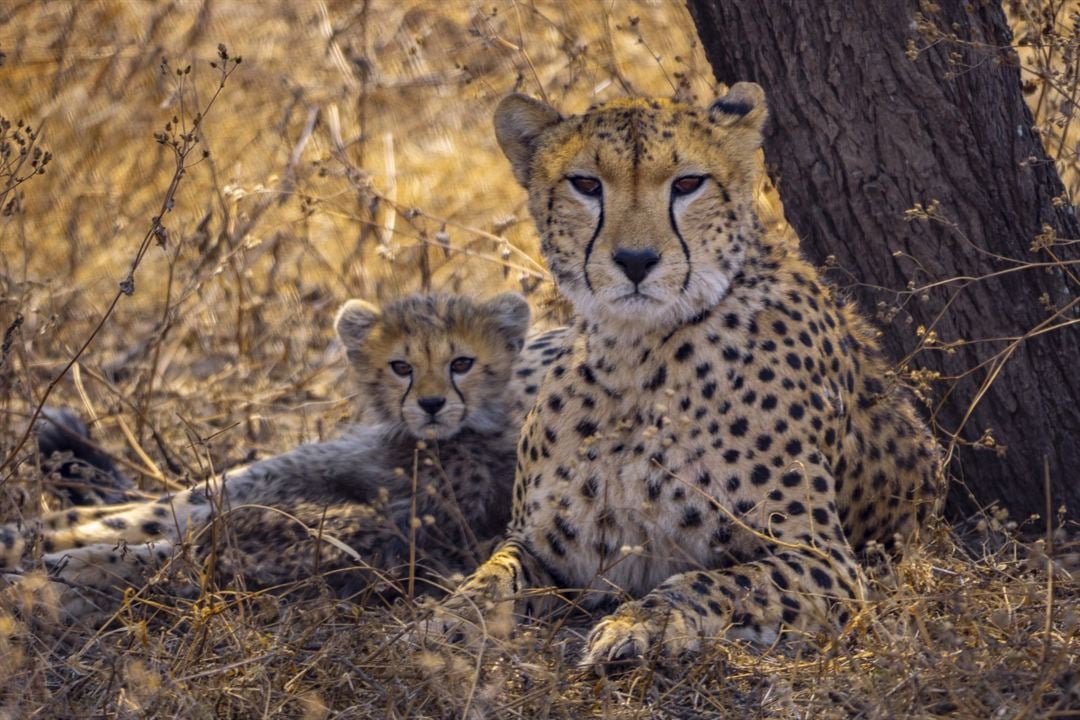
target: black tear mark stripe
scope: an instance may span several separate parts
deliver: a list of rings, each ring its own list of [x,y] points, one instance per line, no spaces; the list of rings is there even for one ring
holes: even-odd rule
[[[409,373],[409,379],[408,384],[399,402],[399,412],[403,420],[404,418],[404,405],[407,398],[411,390],[413,383],[413,373]]]
[[[678,227],[674,213],[674,207],[675,197],[674,193],[669,193],[669,221],[672,229],[678,239],[685,259],[687,264],[687,268],[681,288],[682,292],[686,291],[688,287],[692,271],[692,262],[689,249]]]
[[[589,275],[589,263],[594,247],[596,241],[604,225],[604,195],[601,185],[601,192],[599,196],[600,210],[597,225],[585,249],[584,266],[584,277],[587,289],[592,293],[593,287]]]
[[[447,372],[448,372],[451,386],[462,404],[464,412],[460,422],[464,422],[464,421],[468,414],[468,405],[463,394],[458,387],[453,372],[448,368]]]

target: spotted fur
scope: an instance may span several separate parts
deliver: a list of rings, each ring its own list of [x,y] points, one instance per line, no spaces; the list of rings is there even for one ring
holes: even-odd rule
[[[366,567],[391,580],[401,576],[412,555],[433,582],[446,573],[476,566],[477,544],[502,531],[508,518],[515,448],[524,408],[536,391],[543,366],[558,354],[559,331],[536,337],[522,354],[529,318],[528,306],[519,296],[508,294],[483,303],[458,296],[417,294],[391,303],[381,310],[355,299],[343,306],[335,325],[358,380],[362,421],[337,440],[306,445],[156,501],[65,510],[20,526],[0,526],[0,568],[18,568],[31,539],[37,538],[46,567],[56,579],[77,589],[64,604],[69,614],[80,615],[98,599],[89,591],[133,582],[172,556],[174,544],[191,536],[205,555],[212,535],[224,538],[214,564],[228,578],[239,576],[250,586],[268,587],[305,578],[318,570],[338,593],[352,593],[372,582]],[[527,373],[514,363],[533,362]],[[209,530],[213,518],[220,518],[217,531]]]
[[[760,87],[741,82],[707,110],[655,99],[618,100],[566,119],[542,103],[517,94],[504,99],[495,115],[496,135],[528,197],[548,266],[578,315],[565,354],[549,370],[519,441],[512,519],[505,541],[441,608],[428,629],[457,633],[477,619],[470,608],[485,608],[485,632],[509,631],[513,615],[538,612],[561,591],[585,607],[621,602],[590,634],[583,662],[594,667],[638,659],[655,650],[672,653],[697,648],[704,638],[737,637],[772,643],[780,634],[813,632],[845,622],[864,589],[858,559],[872,541],[896,552],[939,505],[943,483],[937,445],[880,354],[872,328],[830,290],[798,252],[762,229],[751,204],[766,106]]]

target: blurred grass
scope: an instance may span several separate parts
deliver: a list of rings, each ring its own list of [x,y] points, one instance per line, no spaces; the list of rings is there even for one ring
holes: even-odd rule
[[[153,245],[135,275],[135,285],[69,377],[59,384],[53,401],[80,406],[102,444],[149,469],[139,480],[148,492],[160,491],[159,473],[178,482],[329,434],[352,411],[343,359],[331,340],[331,315],[346,297],[387,298],[418,287],[486,294],[507,288],[525,291],[547,322],[561,316],[538,255],[524,202],[489,128],[495,102],[513,89],[543,96],[568,113],[623,94],[659,94],[706,103],[716,91],[686,10],[673,0],[613,0],[609,2],[250,2],[219,0],[41,2],[12,0],[0,6],[0,114],[40,127],[40,141],[54,156],[45,173],[22,185],[21,211],[0,219],[0,333],[22,317],[0,372],[0,458],[7,457],[44,388],[88,336],[123,279],[174,172],[172,152],[152,139],[173,117],[187,124],[217,86],[217,44],[244,58],[199,133],[211,157],[187,171],[169,215],[165,247]],[[418,655],[399,633],[414,607],[363,610],[329,599],[282,607],[269,597],[208,589],[195,602],[154,591],[129,603],[108,629],[56,628],[48,621],[48,597],[31,590],[23,615],[0,614],[0,717],[146,716],[453,717],[784,717],[1061,716],[1078,707],[1076,543],[1060,535],[1054,560],[999,518],[989,518],[961,545],[942,533],[934,547],[905,561],[896,583],[840,638],[814,639],[825,651],[804,655],[723,644],[673,671],[646,670],[615,682],[590,680],[570,669],[582,629],[540,629],[480,658],[437,652]],[[57,507],[28,446],[0,479],[0,521]],[[759,199],[768,222],[782,227],[780,202],[764,187]],[[1060,112],[1062,97],[1049,93],[1045,112]]]
[[[188,121],[218,82],[209,64],[220,41],[245,61],[200,132],[211,157],[183,178],[174,211],[165,218],[169,245],[150,251],[135,277],[135,295],[125,300],[84,363],[107,378],[122,365],[114,394],[131,399],[147,387],[162,389],[141,411],[166,418],[194,391],[232,417],[274,406],[280,381],[315,374],[320,398],[340,377],[325,377],[330,313],[347,296],[384,298],[421,287],[481,293],[514,287],[541,296],[548,292],[524,202],[489,128],[494,102],[513,89],[544,95],[570,112],[627,92],[710,97],[713,85],[684,9],[669,3],[561,4],[374,2],[251,3],[217,2],[17,2],[0,10],[0,50],[8,56],[0,70],[5,114],[41,126],[41,142],[55,154],[47,173],[28,185],[23,212],[0,228],[0,324],[7,328],[16,310],[24,316],[18,352],[27,371],[4,409],[11,412],[32,398],[34,387],[85,339],[126,271],[173,172],[171,152],[151,138],[171,118]],[[217,409],[188,407],[183,414],[191,421],[217,415]],[[192,65],[182,94],[172,70]]]

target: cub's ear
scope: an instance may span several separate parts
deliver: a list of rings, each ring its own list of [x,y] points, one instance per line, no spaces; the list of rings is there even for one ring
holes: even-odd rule
[[[738,82],[731,86],[728,93],[714,101],[709,108],[710,117],[713,123],[730,128],[746,128],[760,135],[768,115],[768,110],[764,91],[758,84],[750,82]]]
[[[503,293],[483,304],[483,309],[491,319],[497,332],[506,340],[507,344],[515,354],[522,349],[529,326],[531,317],[531,312],[527,302],[522,296],[516,293]]]
[[[494,114],[494,126],[498,143],[511,164],[515,177],[522,186],[527,186],[530,178],[531,164],[535,152],[537,139],[543,131],[559,122],[562,118],[555,109],[544,103],[522,94],[515,93],[507,96],[501,100]]]
[[[335,330],[339,339],[347,349],[351,361],[355,361],[355,353],[360,349],[371,330],[381,315],[377,307],[365,301],[357,299],[351,299],[346,302],[339,311],[335,320]]]

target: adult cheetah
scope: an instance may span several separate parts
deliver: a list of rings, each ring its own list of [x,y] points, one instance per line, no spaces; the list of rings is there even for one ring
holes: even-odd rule
[[[498,141],[527,193],[544,254],[560,291],[573,303],[577,315],[567,354],[551,366],[522,432],[508,535],[494,553],[440,608],[428,629],[469,636],[475,608],[482,608],[487,633],[512,629],[512,612],[536,613],[558,596],[542,589],[574,590],[585,607],[621,601],[590,633],[582,663],[601,669],[608,663],[633,663],[654,650],[671,653],[697,648],[703,638],[734,637],[769,643],[782,633],[811,632],[849,619],[850,602],[863,593],[857,557],[873,541],[897,551],[939,505],[943,483],[937,446],[904,391],[889,379],[870,326],[831,292],[797,250],[765,231],[754,213],[752,198],[767,107],[760,86],[741,82],[705,110],[662,100],[618,99],[571,118],[521,94],[503,99],[494,116]]]

